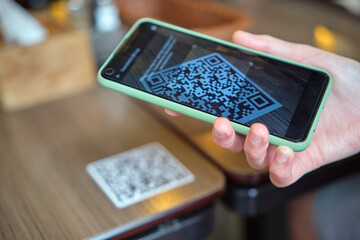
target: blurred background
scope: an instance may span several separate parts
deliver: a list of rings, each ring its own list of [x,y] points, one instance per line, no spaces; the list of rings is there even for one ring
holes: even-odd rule
[[[134,21],[141,17],[152,17],[230,41],[232,33],[238,28],[257,34],[268,34],[289,41],[307,44],[351,58],[360,60],[360,0],[219,0],[215,1],[203,0],[19,0],[0,0],[0,25],[1,29],[0,44],[0,102],[4,113],[15,112],[96,88],[96,71],[116,46]],[[217,208],[216,228],[208,239],[240,239],[242,228],[242,217],[230,211],[220,204]],[[277,208],[267,220],[269,228],[278,229],[267,239],[288,239],[286,227],[286,213],[284,208]]]

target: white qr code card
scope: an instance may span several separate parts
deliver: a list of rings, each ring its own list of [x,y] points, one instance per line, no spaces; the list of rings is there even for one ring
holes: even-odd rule
[[[97,184],[113,203],[118,208],[123,208],[152,197],[159,194],[195,181],[195,176],[178,160],[164,147],[160,143],[154,142],[146,145],[93,162],[87,165],[86,169],[89,174]]]

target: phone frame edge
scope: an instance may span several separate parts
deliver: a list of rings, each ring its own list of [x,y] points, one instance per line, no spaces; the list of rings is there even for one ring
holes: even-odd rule
[[[97,75],[98,82],[105,87],[112,89],[125,94],[162,107],[167,108],[180,113],[206,122],[211,123],[218,117],[174,102],[169,101],[153,95],[106,79],[101,76],[101,73],[111,60],[113,56],[139,25],[146,22],[153,23],[168,28],[172,29],[215,42],[232,47],[251,52],[257,54],[280,61],[318,71],[325,73],[329,78],[329,83],[326,88],[318,110],[313,121],[308,134],[304,140],[300,142],[295,142],[272,135],[269,136],[269,143],[276,145],[284,145],[289,147],[295,151],[304,151],[309,145],[319,120],[321,112],[324,107],[332,86],[333,81],[331,75],[325,70],[312,66],[300,63],[266,53],[229,42],[177,26],[157,20],[149,18],[142,18],[137,20],[124,36],[120,42],[100,68]],[[246,135],[249,131],[249,127],[230,121],[235,131],[241,134]]]

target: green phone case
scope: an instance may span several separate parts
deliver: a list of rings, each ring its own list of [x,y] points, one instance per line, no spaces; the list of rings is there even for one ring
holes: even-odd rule
[[[296,151],[302,151],[306,149],[311,142],[312,136],[319,119],[321,111],[324,106],[332,85],[332,79],[329,73],[321,69],[295,62],[258,51],[241,46],[235,44],[202,34],[186,29],[160,21],[148,18],[144,18],[137,21],[131,28],[103,65],[98,72],[97,77],[100,84],[106,87],[134,97],[172,110],[207,122],[212,123],[217,117],[213,115],[164,99],[143,91],[138,90],[134,88],[126,86],[102,77],[101,73],[108,64],[116,52],[139,25],[146,22],[152,23],[181,32],[221,44],[240,49],[285,62],[326,73],[329,77],[329,83],[323,97],[308,135],[304,141],[298,142],[294,142],[272,135],[269,138],[270,143],[276,145],[285,145]],[[236,132],[246,135],[249,131],[249,127],[237,123],[231,122]]]

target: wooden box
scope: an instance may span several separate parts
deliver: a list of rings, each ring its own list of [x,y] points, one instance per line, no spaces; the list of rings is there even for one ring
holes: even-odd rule
[[[94,85],[96,77],[94,60],[90,43],[87,31],[83,30],[76,30],[67,28],[54,31],[51,28],[50,35],[45,42],[31,47],[22,47],[14,44],[6,45],[0,42],[0,101],[4,110],[9,111],[14,111],[30,107],[88,89]]]

